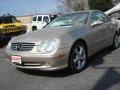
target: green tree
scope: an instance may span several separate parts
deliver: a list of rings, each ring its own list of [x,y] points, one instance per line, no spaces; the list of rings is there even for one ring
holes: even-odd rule
[[[112,2],[112,0],[89,0],[90,9],[95,9],[103,11],[106,11],[113,7]]]

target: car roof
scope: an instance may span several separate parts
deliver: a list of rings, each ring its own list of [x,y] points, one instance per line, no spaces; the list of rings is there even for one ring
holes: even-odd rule
[[[95,11],[103,12],[99,10],[83,10],[81,11],[77,11],[70,13],[68,13],[64,14],[64,15],[77,13],[83,12],[87,12],[91,13]]]
[[[0,18],[4,18],[11,17],[16,17],[12,15],[6,15],[4,16],[0,16]]]

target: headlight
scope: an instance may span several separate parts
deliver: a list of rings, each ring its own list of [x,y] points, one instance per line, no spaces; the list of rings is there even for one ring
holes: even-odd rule
[[[43,54],[54,53],[57,49],[58,48],[60,43],[59,39],[52,39],[52,40],[41,42],[40,44],[37,48],[37,52],[39,52]]]

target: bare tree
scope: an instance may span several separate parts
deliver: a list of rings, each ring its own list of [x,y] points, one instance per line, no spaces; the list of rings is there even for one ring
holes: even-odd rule
[[[83,10],[83,2],[80,1],[82,0],[66,0],[63,2],[64,4],[65,5],[69,8],[75,11]]]
[[[89,9],[88,2],[88,0],[60,0],[58,6],[58,7],[60,11],[64,9],[64,10],[71,11],[78,11],[82,10]]]

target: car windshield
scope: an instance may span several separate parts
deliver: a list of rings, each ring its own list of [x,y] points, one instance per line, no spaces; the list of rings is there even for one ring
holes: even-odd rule
[[[55,19],[54,21],[47,25],[47,27],[54,27],[65,26],[69,26],[80,23],[81,24],[86,24],[88,16],[88,12],[78,12],[80,13],[75,13],[63,15]]]
[[[17,22],[17,19],[15,17],[11,16],[4,16],[6,17],[2,16],[4,17],[0,17],[0,24],[3,23],[12,23]]]

